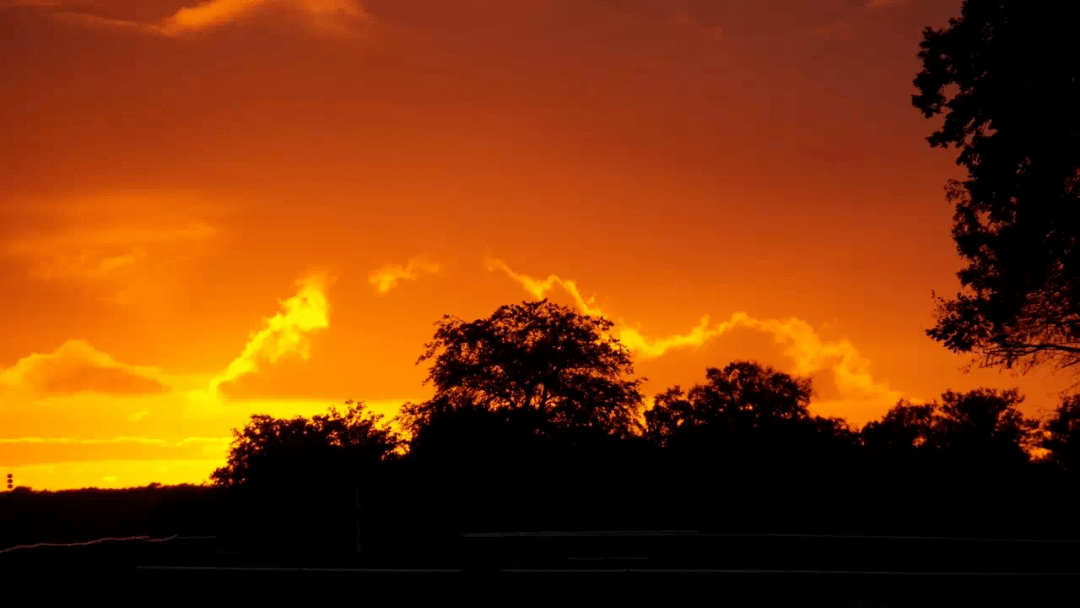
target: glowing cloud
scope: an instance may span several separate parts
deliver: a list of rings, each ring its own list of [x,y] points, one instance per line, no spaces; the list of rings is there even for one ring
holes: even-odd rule
[[[38,393],[61,394],[92,392],[111,394],[146,394],[162,392],[175,383],[173,379],[154,367],[143,367],[121,363],[82,340],[69,340],[52,353],[27,355],[10,367],[0,371],[0,388]]]
[[[553,274],[542,280],[516,273],[506,265],[503,261],[495,259],[488,259],[487,264],[488,271],[501,270],[524,287],[533,296],[538,299],[542,299],[557,286],[562,287],[574,300],[579,309],[585,314],[595,316],[605,316],[599,309],[593,306],[595,298],[591,297],[587,300],[582,296],[574,280],[565,280]]]
[[[418,256],[408,260],[405,265],[386,265],[370,273],[368,282],[375,286],[380,294],[384,294],[395,288],[403,280],[415,280],[424,274],[433,274],[439,272],[441,268],[439,264],[429,261],[423,256]]]
[[[163,22],[163,29],[168,32],[180,32],[186,30],[198,30],[216,26],[234,20],[255,8],[266,3],[266,0],[211,0],[191,7],[183,7]]]
[[[900,392],[890,389],[886,383],[875,380],[869,370],[870,364],[848,340],[825,342],[807,322],[794,317],[783,320],[771,319],[756,319],[740,310],[724,321],[712,326],[708,315],[704,316],[697,325],[686,333],[659,338],[647,337],[621,320],[616,321],[614,336],[636,356],[646,359],[660,357],[670,350],[680,348],[699,347],[707,341],[740,327],[770,334],[778,344],[786,345],[785,355],[794,360],[796,375],[806,375],[828,370],[832,372],[838,389],[845,398],[884,407],[892,406],[902,397]],[[585,314],[610,318],[594,305],[594,298],[585,299],[574,281],[551,275],[542,280],[514,272],[501,260],[488,260],[488,269],[503,271],[537,299],[541,299],[556,286],[562,287],[571,297],[580,311]]]
[[[169,37],[208,30],[246,18],[260,10],[272,6],[283,6],[300,12],[306,19],[308,25],[319,32],[340,35],[350,33],[350,24],[367,17],[357,0],[208,0],[191,6],[183,7],[171,15],[157,22],[150,23],[120,19],[105,18],[85,13],[63,12],[60,16],[94,26],[122,28]],[[51,2],[42,6],[52,6]]]
[[[298,293],[281,303],[282,311],[266,320],[264,328],[252,334],[241,354],[229,364],[225,370],[211,381],[210,387],[211,393],[216,395],[218,387],[224,383],[230,382],[258,370],[260,360],[272,363],[289,354],[296,354],[306,361],[310,356],[310,342],[307,334],[329,327],[329,304],[325,292],[332,280],[324,275],[316,275],[298,281]]]

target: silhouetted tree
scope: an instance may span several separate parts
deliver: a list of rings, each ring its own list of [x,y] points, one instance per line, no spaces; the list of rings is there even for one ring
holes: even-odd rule
[[[387,462],[394,459],[401,442],[396,433],[382,423],[381,416],[370,413],[363,404],[350,402],[343,413],[332,407],[328,413],[307,418],[278,419],[265,415],[255,415],[242,430],[236,430],[226,465],[212,473],[213,484],[226,488],[228,497],[230,540],[245,548],[260,548],[274,552],[294,553],[305,551],[355,551],[355,498],[358,491],[367,495],[381,487],[385,478]]]
[[[816,500],[802,509],[804,516],[813,516],[819,524],[839,511],[825,506],[841,500],[847,477],[836,468],[843,462],[857,459],[857,435],[841,420],[816,416],[808,410],[813,391],[811,380],[795,377],[751,361],[735,361],[722,368],[708,368],[705,381],[685,393],[677,386],[656,396],[654,406],[646,412],[646,439],[661,448],[666,465],[654,475],[670,500],[680,503],[696,526],[752,526],[778,532],[793,523],[784,511],[791,502],[812,492]],[[672,516],[681,517],[677,509]]]
[[[914,404],[903,399],[879,420],[867,423],[861,431],[861,438],[864,445],[878,462],[888,464],[910,464],[918,457],[936,448],[934,439],[939,404]]]
[[[543,300],[499,307],[490,317],[469,322],[447,316],[439,323],[434,339],[417,362],[432,361],[427,381],[437,390],[432,401],[407,405],[403,410],[403,425],[414,433],[439,411],[472,406],[487,409],[504,416],[531,420],[537,432],[595,431],[623,436],[635,433],[642,400],[629,353],[615,338],[610,337],[611,321],[580,314],[571,309]]]
[[[499,307],[490,317],[468,322],[444,316],[418,362],[431,362],[427,383],[434,385],[435,394],[429,401],[404,405],[400,421],[411,436],[406,464],[417,482],[430,495],[414,497],[428,506],[437,501],[443,506],[434,513],[429,507],[422,517],[451,516],[459,527],[485,526],[528,527],[540,516],[547,526],[574,525],[589,513],[615,514],[597,501],[615,496],[615,486],[630,487],[630,439],[640,434],[641,394],[628,351],[611,334],[612,322],[543,300]]]
[[[710,368],[706,370],[706,383],[694,386],[685,395],[679,386],[672,388],[656,396],[654,406],[645,412],[647,436],[654,442],[665,447],[700,439],[711,441],[721,437],[731,440],[738,435],[756,434],[760,431],[774,429],[783,423],[810,419],[808,407],[812,392],[811,380],[796,378],[750,361],[735,361],[722,369]]]
[[[1018,363],[1025,369],[1045,361],[1065,368],[1080,363],[1080,173],[1080,38],[1075,34],[1074,21],[1061,12],[1067,5],[1025,0],[965,0],[961,15],[942,30],[926,28],[919,55],[924,67],[913,82],[920,92],[911,101],[928,118],[944,113],[944,124],[928,138],[932,147],[956,146],[960,151],[957,163],[967,167],[967,180],[950,184],[949,197],[955,206],[953,237],[966,265],[958,274],[965,290],[950,300],[938,299],[937,323],[927,334],[955,352],[974,352],[981,356],[983,365],[1010,368]]]
[[[396,433],[382,423],[382,416],[368,412],[363,404],[350,402],[343,413],[332,407],[327,414],[305,418],[279,419],[264,415],[253,415],[243,430],[234,430],[234,437],[226,465],[212,473],[214,484],[226,486],[250,484],[282,484],[287,478],[290,484],[302,484],[336,475],[356,475],[363,468],[393,457],[402,443]]]
[[[1029,445],[1032,434],[1037,427],[1037,422],[1024,416],[1016,407],[1025,400],[1016,389],[1002,391],[982,388],[962,393],[950,391],[943,393],[938,419],[935,423],[932,438],[936,448],[946,452],[956,460],[961,460],[984,469],[1014,466],[1029,462],[1030,457],[1025,448]]]
[[[1048,452],[1047,458],[1052,464],[1069,473],[1080,473],[1080,397],[1075,395],[1062,400],[1052,417],[1045,421],[1043,426],[1044,434],[1040,445]]]
[[[931,458],[945,458],[954,462],[963,462],[986,469],[1027,463],[1030,458],[1027,449],[1032,446],[1038,422],[1023,415],[1016,407],[1025,400],[1016,389],[1002,391],[982,388],[962,393],[950,391],[943,393],[941,403],[918,404],[902,401],[879,420],[868,423],[861,432],[862,442],[879,461],[897,464],[925,463]]]

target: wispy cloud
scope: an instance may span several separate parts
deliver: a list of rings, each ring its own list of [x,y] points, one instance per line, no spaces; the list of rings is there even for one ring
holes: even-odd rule
[[[203,445],[222,445],[231,443],[233,437],[187,437],[174,444],[178,446]]]
[[[246,19],[263,10],[273,7],[282,7],[297,13],[303,18],[303,24],[320,34],[345,35],[356,32],[356,25],[364,22],[368,17],[358,0],[210,0],[183,7],[165,18],[151,22],[105,17],[77,10],[75,3],[41,1],[34,6],[46,6],[55,9],[59,17],[80,22],[90,26],[120,28],[159,36],[174,37],[210,30]]]
[[[228,365],[226,369],[211,381],[210,389],[215,395],[220,386],[258,370],[260,361],[272,363],[287,355],[294,354],[306,361],[310,356],[309,333],[328,328],[330,307],[325,291],[334,279],[324,274],[315,274],[299,281],[297,294],[280,303],[283,310],[266,320],[262,329],[252,333],[242,353]]]
[[[342,33],[348,22],[362,19],[365,15],[359,3],[355,0],[210,0],[194,6],[182,8],[163,22],[160,26],[163,34],[170,35],[177,35],[192,31],[200,31],[216,27],[240,19],[265,6],[276,4],[286,6],[298,11],[307,18],[310,25],[324,32]]]
[[[10,367],[0,370],[0,388],[42,394],[69,394],[83,392],[92,392],[110,394],[149,394],[165,392],[174,384],[176,379],[153,367],[145,367],[121,363],[82,340],[69,340],[51,353],[35,353],[22,358]]]
[[[121,436],[107,439],[98,439],[94,438],[86,439],[81,439],[62,437],[51,438],[29,437],[8,438],[0,439],[0,444],[65,444],[88,445],[102,445],[122,443],[134,443],[148,445],[170,445],[170,443],[160,439],[143,437]]]
[[[375,286],[380,294],[384,294],[395,288],[402,280],[415,280],[425,274],[437,274],[441,269],[440,265],[430,261],[424,256],[418,256],[408,260],[405,265],[387,265],[373,271],[369,274],[369,283]]]
[[[31,436],[0,439],[0,459],[31,462],[37,459],[53,460],[57,462],[101,459],[102,456],[125,456],[140,459],[169,457],[187,459],[194,457],[201,458],[208,456],[224,458],[232,441],[232,437],[210,437],[194,436],[171,440],[141,436],[123,436],[100,438],[44,437]]]
[[[128,416],[128,420],[132,422],[137,422],[141,420],[150,414],[150,410],[144,409],[133,413]]]
[[[831,41],[849,41],[853,39],[855,35],[855,29],[848,20],[841,20],[836,22],[815,28],[814,33],[820,38]]]
[[[75,279],[80,280],[107,280],[124,277],[141,269],[145,262],[160,262],[164,258],[173,258],[186,252],[197,248],[217,234],[217,229],[207,224],[193,223],[177,227],[100,227],[92,226],[55,228],[45,232],[29,233],[10,239],[2,251],[7,257],[26,264],[30,276],[45,280]]]
[[[560,287],[572,298],[578,310],[585,314],[607,318],[617,323],[612,334],[636,356],[643,359],[657,358],[674,349],[700,347],[710,340],[738,328],[750,329],[771,335],[776,343],[785,347],[784,354],[795,362],[794,374],[807,375],[827,371],[831,372],[843,399],[857,401],[865,407],[886,408],[896,403],[902,395],[884,382],[875,379],[870,370],[870,362],[860,355],[856,347],[848,340],[830,341],[822,339],[808,322],[794,317],[786,319],[757,319],[742,311],[733,313],[728,320],[711,325],[709,315],[703,316],[697,325],[684,333],[661,337],[651,337],[628,325],[621,319],[613,319],[595,305],[595,298],[585,299],[575,282],[555,275],[540,279],[514,272],[502,261],[493,259],[488,262],[488,270],[501,270],[518,283],[535,298],[542,299],[556,287]]]

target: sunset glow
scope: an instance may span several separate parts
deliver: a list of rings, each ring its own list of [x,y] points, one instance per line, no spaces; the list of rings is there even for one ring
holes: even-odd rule
[[[0,469],[35,489],[204,482],[224,460],[233,431],[254,414],[310,416],[354,398],[391,417],[402,403],[430,395],[418,357],[444,313],[469,320],[489,315],[501,304],[546,298],[614,321],[614,335],[630,350],[649,397],[674,384],[687,388],[734,359],[751,359],[815,380],[813,411],[863,425],[902,399],[932,400],[948,389],[1019,386],[1029,415],[1053,406],[1070,377],[974,369],[923,334],[933,321],[931,292],[956,293],[958,264],[943,185],[957,173],[953,155],[925,145],[931,127],[910,105],[922,26],[945,23],[960,1],[743,3],[713,15],[696,2],[548,0],[509,2],[418,0],[94,0],[0,0],[1,83],[0,208]]]

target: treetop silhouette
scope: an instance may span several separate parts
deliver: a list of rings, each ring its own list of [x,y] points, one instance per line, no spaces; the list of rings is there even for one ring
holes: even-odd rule
[[[812,385],[808,379],[801,379],[749,361],[735,361],[722,369],[710,368],[706,370],[706,383],[697,385],[684,394],[680,387],[671,388],[656,397],[654,407],[645,413],[648,437],[656,443],[666,445],[703,430],[716,434],[748,433],[773,427],[782,422],[809,419],[808,407],[812,393]]]
[[[932,462],[957,464],[984,469],[1001,470],[1027,463],[1030,459],[1030,450],[1037,438],[1038,422],[1023,415],[1017,408],[1024,398],[1016,390],[976,389],[962,393],[947,391],[942,394],[942,401],[918,405],[902,400],[879,420],[868,423],[861,432],[863,443],[880,462],[895,465],[907,465]]]
[[[633,363],[627,350],[609,333],[613,323],[605,319],[580,314],[572,309],[543,300],[499,307],[490,317],[469,322],[448,316],[439,321],[435,336],[417,362],[432,362],[426,382],[433,385],[437,394],[426,403],[407,405],[402,412],[406,428],[415,432],[439,410],[478,407],[509,416],[532,419],[538,434],[556,429],[599,432],[617,435],[630,435],[640,430],[639,416],[643,401],[639,388],[642,380],[633,377]]]
[[[213,471],[211,478],[215,484],[226,486],[280,484],[285,478],[297,483],[312,483],[333,478],[352,478],[381,461],[393,458],[403,445],[399,436],[384,423],[381,415],[372,414],[362,403],[349,401],[344,412],[331,407],[328,413],[307,418],[278,419],[267,415],[253,415],[243,429],[235,430],[226,466]]]

